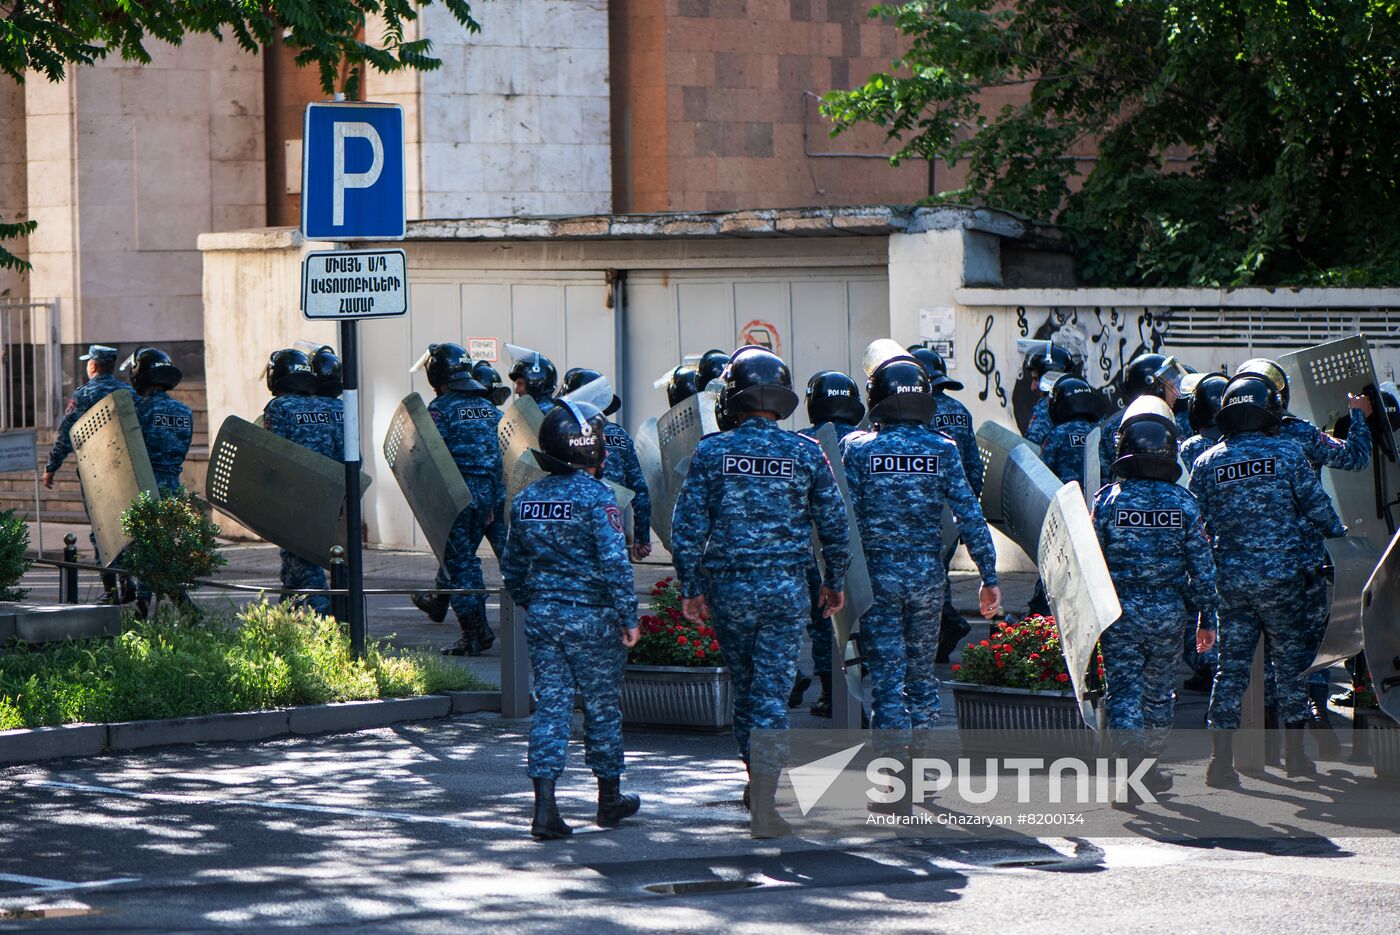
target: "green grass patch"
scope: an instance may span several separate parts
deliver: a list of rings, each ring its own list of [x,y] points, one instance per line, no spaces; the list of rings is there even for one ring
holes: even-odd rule
[[[0,654],[0,730],[71,723],[136,720],[269,709],[287,706],[427,694],[451,690],[488,690],[494,688],[464,668],[433,656],[393,649],[381,641],[370,645],[363,660],[354,660],[348,638],[335,620],[284,604],[257,603],[238,612],[192,624],[170,609],[153,621],[134,623],[120,638],[16,648]]]

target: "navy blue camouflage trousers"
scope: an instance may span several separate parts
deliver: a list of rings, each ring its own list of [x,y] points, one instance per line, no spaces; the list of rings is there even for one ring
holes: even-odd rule
[[[529,739],[528,773],[531,778],[558,779],[565,767],[575,696],[583,697],[585,761],[596,776],[607,779],[619,777],[624,768],[620,689],[626,653],[621,641],[619,620],[615,612],[605,607],[575,605],[537,598],[526,609],[525,633],[533,674],[533,692],[536,705]]]
[[[1160,752],[1172,723],[1174,704],[1174,685],[1180,646],[1180,637],[1188,612],[1181,594],[1160,587],[1144,588],[1121,585],[1116,589],[1124,614],[1100,637],[1105,673],[1105,704],[1108,728],[1118,749],[1131,747],[1152,752]]]
[[[283,587],[287,588],[328,589],[327,575],[323,568],[300,557],[282,548],[279,552],[281,557],[281,569],[280,574]],[[304,603],[308,605],[317,613],[328,616],[331,612],[331,601],[327,595],[284,595],[286,599],[298,604]]]
[[[787,730],[789,725],[787,702],[795,677],[800,649],[800,633],[810,616],[809,594],[804,570],[800,569],[758,569],[737,573],[715,573],[708,580],[707,601],[724,663],[729,668],[734,697],[733,731],[742,760],[750,762],[750,733],[754,730]],[[778,759],[786,754],[780,742],[763,747]],[[766,762],[757,766],[776,770],[782,762]]]
[[[481,564],[477,551],[486,533],[488,518],[497,521],[496,488],[488,479],[467,475],[465,479],[473,497],[472,503],[459,515],[449,535],[445,556],[445,563],[439,567],[435,580],[435,588],[484,589],[484,581]],[[485,626],[485,595],[451,595],[450,604],[459,620],[476,621]]]
[[[1301,674],[1311,663],[1316,646],[1309,630],[1305,580],[1301,575],[1283,580],[1237,581],[1222,580],[1219,589],[1221,605],[1218,639],[1220,654],[1207,717],[1209,728],[1228,729],[1239,728],[1243,695],[1248,687],[1255,649],[1261,633],[1265,638],[1267,658],[1274,670],[1278,715],[1285,724],[1301,721],[1307,717],[1305,677]]]
[[[945,574],[940,554],[900,551],[866,550],[874,601],[872,606],[860,620],[861,650],[870,671],[872,702],[871,728],[877,730],[904,730],[931,727],[940,714],[939,683],[933,672],[943,606]]]

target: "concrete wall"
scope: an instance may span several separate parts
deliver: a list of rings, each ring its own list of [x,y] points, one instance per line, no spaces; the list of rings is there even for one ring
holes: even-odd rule
[[[409,218],[500,217],[527,214],[585,214],[611,210],[611,183],[608,60],[608,13],[606,0],[482,0],[471,7],[483,31],[469,36],[440,4],[421,9],[416,34],[430,38],[444,66],[435,72],[367,76],[365,99],[401,103],[405,109],[409,170]]]
[[[62,342],[198,341],[203,335],[201,268],[196,241],[201,232],[261,225],[265,216],[265,194],[261,63],[229,43],[193,36],[180,48],[151,43],[152,64],[142,66],[115,60],[76,70],[61,84],[34,79],[26,84],[28,180],[30,213],[40,225],[30,244],[33,271],[30,294],[60,299]]]
[[[0,221],[13,222],[27,218],[27,176],[26,159],[25,94],[23,86],[5,77],[0,77]],[[25,300],[28,296],[27,279],[18,273],[0,269],[0,300]],[[4,248],[23,259],[27,254],[27,238],[4,242]]]

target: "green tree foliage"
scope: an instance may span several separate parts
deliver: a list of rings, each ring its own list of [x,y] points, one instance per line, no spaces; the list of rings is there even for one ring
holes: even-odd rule
[[[822,107],[839,131],[863,122],[882,126],[901,147],[896,157],[967,163],[966,188],[938,193],[939,200],[978,202],[1062,223],[1074,241],[1085,281],[1117,285],[1394,284],[1400,277],[1400,228],[1395,223],[1400,163],[1400,5],[1393,0],[947,0],[916,0],[872,10],[897,24],[909,52],[859,88],[828,93]],[[979,101],[1002,88],[1019,93],[1021,102],[992,109]],[[1079,163],[1065,154],[1097,147],[1097,160]]]
[[[388,73],[407,69],[427,71],[441,67],[428,38],[408,39],[408,27],[433,0],[185,0],[0,0],[0,70],[21,83],[30,72],[54,81],[62,81],[71,65],[92,64],[113,54],[130,61],[149,63],[148,42],[155,41],[178,45],[188,35],[210,35],[222,41],[228,36],[250,54],[283,41],[295,51],[297,65],[315,67],[327,94],[339,90],[356,99],[365,67]],[[467,31],[479,31],[467,0],[440,0],[455,20]],[[0,242],[30,233],[33,225],[0,223]],[[27,265],[0,246],[0,268],[27,269]]]
[[[144,491],[121,516],[122,529],[134,540],[122,553],[122,565],[152,589],[157,600],[165,596],[175,602],[200,579],[208,577],[228,562],[221,554],[217,537],[221,528],[206,516],[203,503],[196,494],[182,487],[165,497],[155,497]]]
[[[0,601],[22,601],[29,590],[16,587],[32,564],[26,553],[30,539],[25,520],[11,510],[0,511]]]

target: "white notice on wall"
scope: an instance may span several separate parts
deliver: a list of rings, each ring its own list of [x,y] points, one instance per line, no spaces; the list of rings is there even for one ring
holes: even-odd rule
[[[949,371],[956,371],[955,310],[951,307],[920,307],[919,312],[919,332],[920,340],[935,350],[942,356]]]

